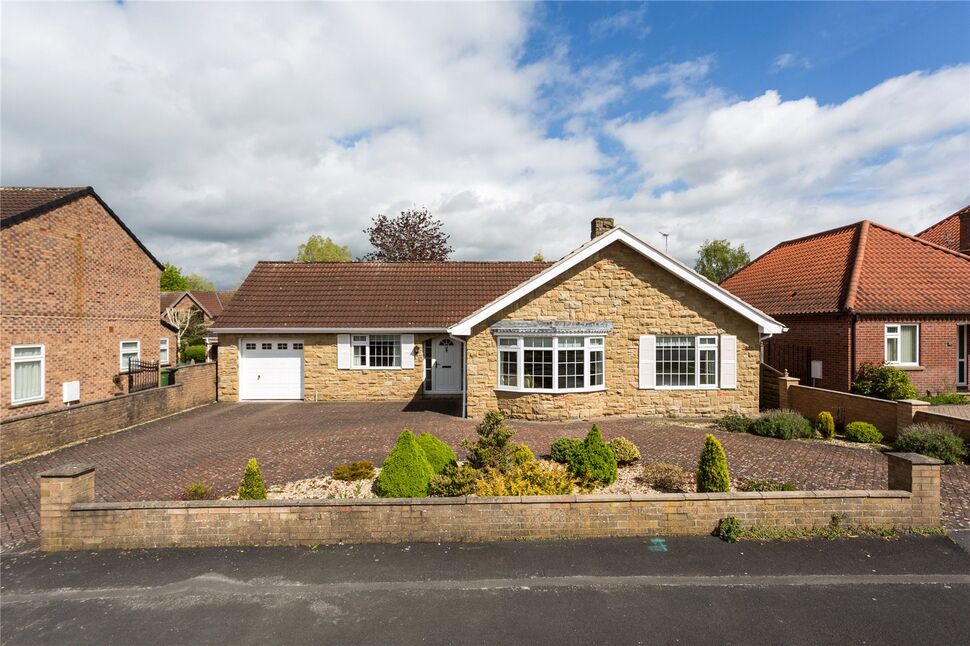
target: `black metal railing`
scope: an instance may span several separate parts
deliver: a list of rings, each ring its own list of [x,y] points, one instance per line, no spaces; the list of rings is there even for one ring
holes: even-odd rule
[[[159,387],[159,363],[156,361],[142,361],[135,359],[129,359],[127,376],[128,380],[128,393],[156,388]]]

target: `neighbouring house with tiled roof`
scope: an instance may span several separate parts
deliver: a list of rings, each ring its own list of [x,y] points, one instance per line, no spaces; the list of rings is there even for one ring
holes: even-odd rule
[[[776,369],[785,370],[810,385],[845,391],[849,389],[861,363],[891,364],[907,371],[914,385],[923,392],[944,392],[967,388],[968,347],[970,343],[970,257],[951,248],[868,221],[864,221],[781,243],[723,281],[721,286],[782,322],[789,331],[769,339],[764,344],[764,361]]]
[[[69,403],[98,400],[125,392],[128,360],[164,361],[175,338],[158,316],[159,280],[162,266],[91,187],[61,188],[5,188],[0,189],[0,220],[2,247],[0,282],[0,346],[0,417],[6,418],[59,408]]]
[[[555,263],[515,262],[325,263],[261,262],[253,269],[213,327],[220,340],[218,355],[219,397],[223,400],[399,400],[447,398],[460,403],[466,415],[477,416],[495,408],[515,417],[538,419],[586,418],[604,415],[718,415],[730,411],[758,411],[760,338],[785,330],[781,324],[605,218],[594,219],[591,240]]]
[[[970,204],[919,233],[917,237],[970,256]]]
[[[161,292],[159,303],[160,315],[163,321],[172,324],[172,314],[170,310],[187,310],[196,312],[201,326],[205,331],[203,338],[205,342],[207,359],[213,361],[218,343],[218,335],[208,332],[216,320],[222,313],[225,306],[231,299],[235,292],[229,291],[214,291],[186,290],[185,291]]]

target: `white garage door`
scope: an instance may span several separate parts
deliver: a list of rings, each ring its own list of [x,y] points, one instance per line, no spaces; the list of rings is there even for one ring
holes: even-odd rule
[[[244,339],[241,344],[239,376],[241,400],[303,400],[303,344],[301,340],[285,339]]]

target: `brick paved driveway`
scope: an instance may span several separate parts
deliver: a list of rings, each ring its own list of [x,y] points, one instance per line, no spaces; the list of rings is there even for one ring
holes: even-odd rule
[[[2,544],[6,549],[36,544],[38,527],[38,473],[59,464],[83,462],[97,466],[96,487],[99,500],[143,500],[175,498],[190,481],[205,481],[224,493],[236,488],[247,458],[256,456],[269,485],[329,472],[335,465],[361,458],[381,462],[402,428],[432,432],[457,448],[461,438],[473,436],[474,422],[431,411],[406,412],[396,403],[339,403],[317,404],[287,403],[214,404],[212,405],[1,468]],[[717,433],[726,449],[733,477],[793,480],[801,489],[886,488],[886,463],[881,454],[811,442],[787,442],[754,436]],[[706,430],[677,425],[675,421],[613,418],[598,422],[606,438],[624,434],[640,447],[644,460],[672,462],[693,470]],[[970,466],[943,467],[944,512],[949,527],[970,527]],[[537,454],[547,453],[550,443],[561,434],[580,436],[588,429],[588,422],[544,423],[512,421],[518,440],[529,444]]]

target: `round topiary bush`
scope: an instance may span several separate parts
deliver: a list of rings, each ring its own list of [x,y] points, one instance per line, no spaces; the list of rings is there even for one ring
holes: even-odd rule
[[[434,473],[430,463],[411,431],[405,429],[399,437],[394,447],[382,464],[382,469],[375,482],[375,492],[382,497],[425,497],[428,493],[430,481]]]
[[[835,425],[833,417],[829,411],[822,411],[817,416],[815,424],[815,430],[825,439],[833,439],[835,436]]]
[[[856,421],[846,425],[844,433],[846,439],[850,441],[864,443],[878,443],[882,441],[883,436],[874,425],[866,422]]]
[[[956,464],[967,458],[970,454],[963,440],[952,431],[948,426],[931,424],[914,424],[904,429],[894,443],[892,447],[894,451],[905,452],[913,452],[942,460],[949,464]]]
[[[725,453],[719,441],[712,434],[706,434],[705,443],[699,458],[696,476],[696,489],[698,493],[711,492],[728,492],[730,488],[730,478]]]
[[[563,464],[570,464],[575,453],[582,448],[583,442],[581,439],[566,437],[561,437],[551,444],[550,454],[553,461]]]
[[[753,434],[781,439],[809,438],[814,436],[814,430],[811,423],[797,412],[786,410],[771,410],[765,412],[751,424],[749,431]]]
[[[251,458],[248,462],[237,492],[239,500],[265,500],[267,497],[265,484],[259,467],[255,458]]]
[[[624,437],[619,437],[609,440],[608,445],[613,453],[618,465],[628,465],[633,463],[640,459],[641,455],[637,446],[631,441]]]
[[[430,433],[422,433],[416,439],[418,444],[424,452],[435,474],[441,474],[446,466],[457,463],[457,459],[455,454],[451,447]]]

